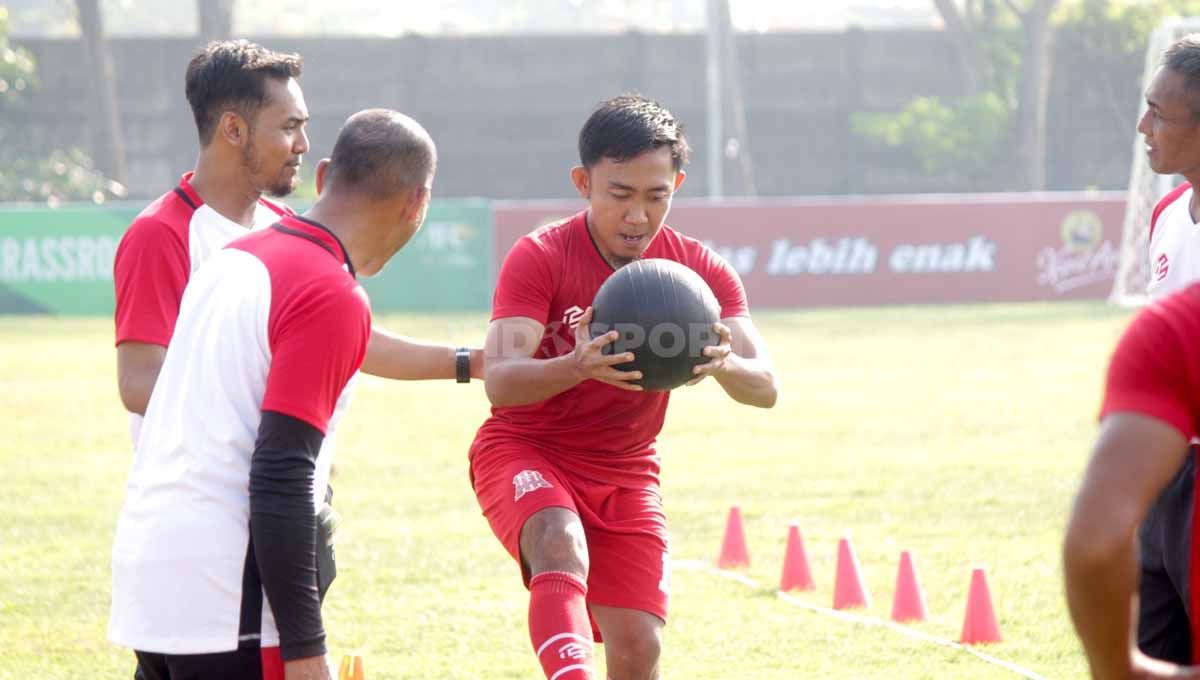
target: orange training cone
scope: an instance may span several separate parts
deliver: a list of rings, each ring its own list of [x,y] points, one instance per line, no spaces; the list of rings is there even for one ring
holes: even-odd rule
[[[974,568],[972,575],[965,615],[960,641],[966,644],[973,644],[1001,642],[1002,638],[996,620],[984,570],[980,568]]]
[[[339,680],[364,680],[363,661],[362,657],[358,655],[344,655],[340,667],[338,677]]]
[[[806,590],[814,590],[814,585],[800,532],[798,526],[793,524],[789,526],[781,580],[779,589],[786,592],[793,589]]]
[[[745,539],[741,515],[739,506],[731,506],[728,517],[720,555],[718,561],[718,568],[731,568],[749,566],[750,562]]]
[[[870,600],[869,595],[864,587],[858,564],[848,539],[843,538],[839,540],[833,606],[837,610],[861,607],[870,608]]]
[[[918,581],[914,564],[909,551],[902,551],[896,581],[891,619],[896,622],[919,621],[927,621],[925,598]]]

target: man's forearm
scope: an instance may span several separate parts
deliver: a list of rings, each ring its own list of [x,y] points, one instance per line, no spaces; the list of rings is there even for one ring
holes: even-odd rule
[[[716,379],[729,396],[740,403],[763,408],[772,408],[776,402],[778,395],[773,372],[768,362],[762,359],[741,357],[731,352],[726,358],[726,370],[716,375]]]
[[[580,383],[581,379],[575,368],[574,355],[568,354],[550,359],[519,358],[491,359],[487,366],[485,388],[489,399],[494,406],[520,406],[542,401],[565,391]]]
[[[361,371],[379,377],[400,380],[456,379],[455,347],[439,344],[422,342],[373,328]],[[476,349],[471,351],[471,377],[483,378],[483,356],[481,350]]]
[[[1137,567],[1131,531],[1119,532],[1111,524],[1102,530],[1098,518],[1087,528],[1076,518],[1069,529],[1064,551],[1064,572],[1069,609],[1076,629],[1083,644],[1095,679],[1126,678],[1130,675],[1132,635],[1132,605],[1137,577]]]
[[[264,410],[251,463],[249,481],[250,532],[261,581],[279,632],[281,653],[285,661],[324,655],[326,651],[318,584],[316,553],[316,515],[313,502],[313,485],[315,461],[323,439],[322,433],[303,421],[278,413]]]

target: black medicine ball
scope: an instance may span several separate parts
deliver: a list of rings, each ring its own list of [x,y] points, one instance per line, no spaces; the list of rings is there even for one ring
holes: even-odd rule
[[[605,346],[604,354],[634,352],[634,361],[615,365],[616,369],[642,372],[643,378],[635,382],[650,391],[672,390],[693,378],[692,367],[712,360],[702,354],[703,348],[719,344],[719,336],[713,329],[713,324],[720,320],[720,306],[710,288],[697,273],[680,263],[664,259],[644,259],[635,261],[617,270],[600,287],[592,304],[594,311],[589,331],[592,339],[615,329],[620,335],[617,340]]]

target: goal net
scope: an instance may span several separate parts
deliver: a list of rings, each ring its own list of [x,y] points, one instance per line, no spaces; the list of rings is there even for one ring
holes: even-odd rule
[[[1123,226],[1119,265],[1110,300],[1117,304],[1133,306],[1146,302],[1146,288],[1149,281],[1149,232],[1152,213],[1159,199],[1184,180],[1175,176],[1156,174],[1149,166],[1141,133],[1134,136],[1131,168]],[[1170,19],[1161,24],[1151,35],[1146,53],[1139,100],[1138,121],[1147,109],[1143,95],[1160,64],[1162,53],[1177,40],[1190,33],[1200,33],[1200,17]]]

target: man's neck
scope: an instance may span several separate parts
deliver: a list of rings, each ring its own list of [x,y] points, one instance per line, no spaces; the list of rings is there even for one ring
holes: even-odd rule
[[[190,183],[203,202],[224,217],[248,229],[253,226],[256,207],[261,194],[250,186],[239,167],[231,172],[227,164],[218,162],[202,152],[198,160]]]
[[[345,249],[355,270],[361,272],[372,264],[370,256],[373,252],[373,246],[367,237],[363,215],[342,202],[323,195],[303,216],[322,225],[337,237]]]

